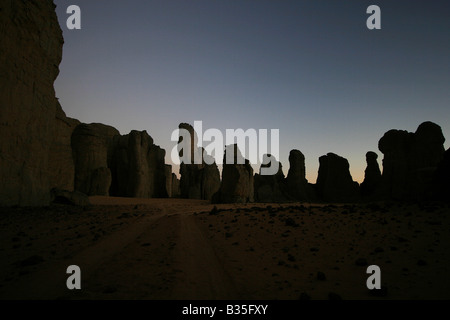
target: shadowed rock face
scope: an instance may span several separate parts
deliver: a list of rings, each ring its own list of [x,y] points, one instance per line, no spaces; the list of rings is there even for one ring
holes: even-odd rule
[[[180,181],[176,175],[177,174],[173,173],[171,174],[172,180],[172,192],[171,197],[177,198],[175,197],[180,197]]]
[[[374,197],[380,185],[381,179],[381,172],[377,161],[378,155],[374,152],[370,151],[366,153],[366,158],[367,166],[365,170],[365,176],[364,180],[361,185],[361,195],[364,197]]]
[[[97,123],[91,124],[81,124],[76,127],[72,135],[72,149],[75,168],[75,190],[90,195],[108,195],[111,182],[111,172],[108,172],[110,165],[114,147],[113,141],[115,136],[119,136],[119,132],[113,127]]]
[[[164,163],[165,151],[153,144],[153,140],[145,133],[133,132],[121,138],[118,131],[112,127],[101,124],[82,124],[77,120],[67,117],[56,99],[53,84],[59,72],[58,67],[62,57],[63,39],[55,11],[55,6],[51,0],[28,0],[26,1],[2,1],[0,5],[0,137],[0,205],[47,205],[53,197],[50,189],[59,190],[65,194],[75,195],[74,190],[90,195],[109,195],[111,183],[115,182],[116,195],[129,196],[162,197],[167,196],[166,184],[168,180],[178,182],[165,170]],[[118,159],[112,162],[113,155],[118,155]],[[111,167],[118,170],[111,173]]]
[[[2,1],[0,13],[0,128],[0,205],[47,205],[50,200],[51,179],[48,174],[49,166],[49,155],[55,130],[55,119],[57,104],[53,84],[59,72],[59,66],[62,56],[63,39],[52,0],[30,0],[28,1]]]
[[[437,200],[441,200],[445,201],[450,202],[450,148],[444,154],[443,159],[438,166],[434,174],[433,181],[433,198]]]
[[[49,155],[49,161],[48,170],[51,188],[55,188],[72,191],[74,190],[75,170],[71,144],[71,137],[74,130],[80,123],[78,120],[67,117],[66,116],[59,103],[57,105],[55,121],[54,133]]]
[[[222,180],[219,191],[213,196],[213,202],[220,203],[245,203],[254,201],[254,183],[253,170],[248,160],[243,158],[238,148],[237,144],[226,146],[223,163]],[[227,155],[232,154],[234,159],[234,163],[227,162]]]
[[[182,162],[180,165],[180,193],[182,198],[211,200],[213,195],[219,190],[220,184],[220,174],[217,166],[215,162],[207,164],[204,160],[208,157],[203,148],[197,148],[197,136],[194,129],[191,125],[185,123],[181,123],[178,128],[188,130],[190,136],[188,141],[184,144],[185,148],[179,152],[181,158],[185,149],[190,150],[191,157],[189,163],[185,162],[182,157]],[[202,163],[194,164],[195,154],[200,158]],[[180,134],[179,145],[183,142],[183,138]]]
[[[254,179],[254,187],[255,193],[254,200],[260,202],[282,202],[287,200],[285,194],[284,175],[282,169],[282,165],[274,158],[270,155],[264,155],[263,159],[263,163],[261,164],[261,168],[267,168],[274,164],[271,162],[275,162],[278,166],[278,170],[276,174],[272,175],[262,175],[260,170],[260,174],[255,174]]]
[[[316,187],[318,196],[324,201],[335,202],[345,202],[356,201],[359,197],[359,190],[358,183],[354,182],[350,174],[348,160],[333,153],[327,153],[329,154],[319,157],[319,163],[320,163]]]
[[[112,180],[111,194],[117,196],[149,198],[154,197],[168,197],[167,189],[166,170],[164,161],[165,151],[158,146],[154,145],[153,140],[144,130],[140,132],[133,130],[128,135],[120,136],[116,136],[114,140],[113,155],[111,160]]]
[[[286,189],[289,196],[294,200],[302,201],[306,200],[310,200],[312,191],[308,185],[308,181],[305,177],[306,175],[305,162],[305,158],[301,151],[295,149],[290,151],[289,158],[290,167],[288,173],[286,180]]]
[[[444,150],[443,144],[445,139],[439,126],[431,122],[424,122],[418,128],[415,133],[410,133],[406,131],[392,130],[386,132],[379,142],[379,149],[384,155],[383,163],[382,186],[382,194],[384,198],[389,198],[401,200],[412,199],[425,199],[430,197],[433,176],[437,166],[443,158]]]

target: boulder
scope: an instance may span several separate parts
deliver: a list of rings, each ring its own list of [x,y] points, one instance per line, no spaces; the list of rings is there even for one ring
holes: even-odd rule
[[[75,168],[75,181],[74,186],[76,191],[79,191],[88,195],[96,195],[97,187],[101,184],[107,182],[105,170],[99,168],[109,168],[111,162],[114,146],[114,137],[119,136],[119,132],[113,127],[98,123],[91,124],[81,124],[76,127],[72,134],[71,142]],[[99,176],[97,171],[96,177],[97,181],[92,181],[94,172],[99,169],[102,170],[103,177]],[[102,188],[109,190],[109,186],[102,186]],[[102,195],[104,195],[104,190],[101,190]],[[102,182],[97,180],[102,178]],[[94,186],[93,190],[90,189]]]
[[[222,176],[222,181],[218,192],[213,197],[213,202],[218,203],[245,203],[254,201],[254,184],[253,169],[248,160],[243,158],[236,144],[226,146],[224,156]],[[230,157],[229,161],[226,160]]]
[[[53,188],[51,191],[51,195],[52,201],[53,203],[64,204],[68,204],[78,206],[87,206],[91,204],[87,195],[78,191],[70,191],[57,188]]]
[[[443,144],[445,140],[441,129],[438,125],[431,122],[424,122],[418,128],[415,133],[399,130],[391,130],[385,133],[378,143],[379,149],[384,155],[383,162],[382,187],[382,195],[386,198],[398,200],[424,200],[431,197],[434,173],[438,165],[443,159],[444,149]]]
[[[349,169],[349,163],[346,159],[333,153],[328,153],[328,154],[320,157],[319,160],[320,165],[316,185],[317,193],[320,199],[329,202],[350,202],[358,200],[359,196],[359,186],[357,182],[353,181]]]
[[[0,135],[0,205],[5,206],[19,205],[24,206],[48,205],[50,201],[49,155],[55,130],[55,117],[57,105],[53,84],[59,72],[59,66],[62,56],[63,36],[58,21],[53,0],[30,0],[28,1],[2,1],[0,5]]]
[[[361,184],[361,194],[364,198],[375,197],[377,191],[380,185],[381,179],[381,173],[377,159],[378,155],[372,151],[366,152],[366,160],[367,166],[365,170],[365,175],[364,180]]]

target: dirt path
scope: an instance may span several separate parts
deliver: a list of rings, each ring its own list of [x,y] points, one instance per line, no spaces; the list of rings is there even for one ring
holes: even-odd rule
[[[2,292],[7,293],[7,299],[54,299],[67,297],[68,290],[66,286],[66,281],[69,276],[66,272],[68,265],[78,265],[81,270],[81,275],[82,279],[88,278],[96,269],[107,264],[110,259],[126,248],[126,246],[132,243],[154,223],[166,215],[166,212],[158,214],[144,217],[126,228],[118,231],[104,238],[100,241],[86,248],[72,257],[67,259],[56,261],[50,261],[42,266],[35,272],[21,278],[20,281],[12,283],[9,287],[2,288]]]
[[[9,299],[91,299],[229,299],[238,298],[235,287],[208,239],[197,224],[194,213],[205,210],[205,203],[199,202],[187,207],[183,202],[142,201],[138,205],[149,206],[151,210],[126,226],[105,236],[98,241],[87,241],[83,248],[77,251],[68,249],[69,254],[65,257],[45,258],[45,262],[40,264],[30,272],[0,289],[0,296]],[[69,265],[78,265],[81,270],[81,290],[67,290],[66,281],[69,276],[65,271]],[[104,199],[99,197],[93,200],[98,205],[103,205],[105,201],[123,203],[122,199]],[[111,206],[111,213],[113,218],[123,212]],[[126,204],[135,206],[131,202]]]
[[[215,251],[196,223],[194,215],[178,215],[180,220],[179,241],[179,245],[175,263],[178,269],[182,271],[174,289],[172,293],[172,299],[238,299],[237,293],[230,276],[228,275]]]

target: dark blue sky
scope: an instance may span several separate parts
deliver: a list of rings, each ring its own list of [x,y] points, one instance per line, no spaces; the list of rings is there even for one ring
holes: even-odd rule
[[[202,120],[204,128],[280,129],[280,156],[286,175],[289,165],[287,160],[290,149],[299,149],[305,154],[307,178],[315,184],[319,157],[331,151],[349,159],[353,179],[363,180],[366,152],[372,150],[378,152],[380,165],[382,156],[377,147],[378,141],[386,131],[393,128],[415,131],[421,122],[429,120],[440,124],[446,138],[450,140],[450,1],[389,1],[337,0],[329,1],[199,0],[128,0],[55,0],[65,42],[61,72],[55,84],[56,94],[67,114],[84,122],[100,122],[112,125],[124,135],[133,129],[146,130],[160,146],[166,149],[166,160],[170,163],[170,152],[174,144],[169,137],[180,122]],[[82,30],[67,30],[66,25],[66,8],[73,4],[80,6],[82,13]],[[381,30],[366,29],[366,9],[372,3],[381,7]]]

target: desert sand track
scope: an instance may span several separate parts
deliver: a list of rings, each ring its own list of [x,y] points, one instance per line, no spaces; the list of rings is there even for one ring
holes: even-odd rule
[[[220,205],[210,214],[214,206],[205,201],[174,199],[138,199],[91,197],[92,206],[86,209],[68,206],[54,206],[46,208],[20,208],[0,209],[0,299],[297,299],[302,298],[325,299],[338,297],[344,299],[448,299],[450,263],[450,207],[443,204],[430,204],[426,205],[391,203],[348,205],[272,204]],[[367,264],[378,264],[382,271],[382,285],[388,290],[376,295],[371,294],[365,286]],[[81,290],[68,290],[66,286],[66,267],[74,264],[81,268]]]

